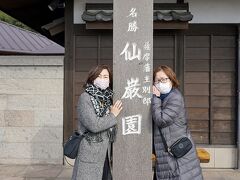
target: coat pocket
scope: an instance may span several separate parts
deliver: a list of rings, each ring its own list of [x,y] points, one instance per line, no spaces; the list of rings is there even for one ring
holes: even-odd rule
[[[102,145],[102,143],[90,143],[84,138],[81,143],[79,148],[78,157],[79,155],[79,160],[83,162],[91,162],[89,163],[99,162],[99,161],[101,158],[100,152]]]

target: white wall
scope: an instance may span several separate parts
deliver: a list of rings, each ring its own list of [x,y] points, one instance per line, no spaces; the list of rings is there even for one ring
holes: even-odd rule
[[[62,146],[63,140],[63,72],[63,56],[0,56],[0,164],[63,164],[63,150]]]
[[[190,10],[194,16],[193,20],[189,23],[240,23],[240,0],[187,0],[189,3]]]
[[[191,11],[194,16],[193,20],[189,23],[240,23],[240,0],[185,0],[185,2],[189,2],[190,11]],[[83,24],[84,22],[81,18],[82,13],[85,9],[85,4],[86,0],[74,0],[74,24]],[[170,1],[162,0],[155,0],[155,2],[176,2],[176,0],[168,0]],[[94,2],[94,0],[91,1]],[[108,2],[107,0],[105,1]]]
[[[210,145],[201,147],[201,145],[197,145],[198,148],[200,148],[204,149],[209,153],[210,157],[210,161],[207,163],[201,163],[201,167],[204,168],[218,168],[233,169],[237,168],[237,148],[233,146],[231,148],[230,144],[229,146],[215,147]]]
[[[85,5],[87,0],[74,0],[74,9],[73,7],[74,11],[74,15],[73,13],[74,17],[74,24],[85,24],[85,23],[82,19],[81,17],[83,13],[85,10]]]

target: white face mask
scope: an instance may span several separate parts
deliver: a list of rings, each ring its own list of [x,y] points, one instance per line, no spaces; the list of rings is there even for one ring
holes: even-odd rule
[[[155,85],[158,90],[159,90],[161,94],[166,94],[170,92],[172,88],[172,86],[171,82],[161,83],[160,81],[159,83]]]
[[[93,84],[103,90],[107,89],[109,86],[109,79],[106,79],[96,78],[93,83]]]

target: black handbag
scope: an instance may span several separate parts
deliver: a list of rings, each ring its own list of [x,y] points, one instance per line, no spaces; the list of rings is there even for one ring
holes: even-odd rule
[[[188,137],[184,137],[180,138],[169,147],[168,147],[165,139],[162,133],[160,128],[159,127],[160,134],[162,138],[165,149],[166,153],[167,152],[176,158],[180,158],[182,157],[190,151],[192,147],[192,143]]]
[[[69,138],[65,144],[64,145],[64,155],[72,159],[75,159],[77,157],[79,146],[81,141],[85,136],[87,132],[85,132],[85,133],[81,135],[76,131],[69,137]]]

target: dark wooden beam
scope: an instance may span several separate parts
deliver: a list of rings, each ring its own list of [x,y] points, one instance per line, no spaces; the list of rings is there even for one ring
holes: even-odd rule
[[[51,36],[55,36],[55,35],[60,33],[64,31],[65,29],[64,21],[64,17],[57,19],[52,22],[47,24],[43,26],[42,25],[42,29],[43,29],[49,32]]]
[[[181,30],[185,29],[188,29],[188,22],[162,22],[158,21],[160,22],[154,22],[153,24],[153,28],[156,29],[183,29]],[[86,29],[113,29],[113,23],[111,22],[87,22],[86,25]]]
[[[177,31],[175,35],[175,58],[174,67],[177,77],[179,81],[180,85],[179,89],[181,90],[182,94],[184,94],[184,66],[185,68],[184,63],[184,43],[185,45],[184,39],[184,35],[183,31]]]
[[[211,33],[209,41],[210,39],[209,45],[210,43],[209,56],[209,61],[210,59],[209,66],[209,133],[210,131],[209,136],[209,144],[215,144],[213,143],[214,141],[214,128],[213,111],[213,101],[214,97],[213,92],[213,36]]]
[[[86,3],[86,10],[113,10],[113,4],[111,3]]]
[[[162,22],[158,21],[160,22],[154,22],[153,24],[153,28],[156,29],[188,29],[188,22]]]
[[[237,68],[238,74],[237,78],[238,84],[238,92],[237,90],[238,94],[237,94],[238,96],[238,103],[237,122],[237,146],[238,158],[237,163],[238,167],[237,165],[238,170],[240,170],[240,25],[238,25],[238,70]]]
[[[87,22],[86,25],[86,29],[113,29],[113,23],[111,22]]]
[[[182,4],[176,3],[154,3],[154,10],[189,10],[189,7],[188,3],[180,3]]]
[[[184,0],[177,0],[178,5],[179,4],[183,4],[184,2]]]
[[[188,3],[154,3],[154,10],[166,10],[170,9],[175,10],[189,10],[189,6]],[[86,10],[113,10],[113,4],[111,3],[87,3],[86,6]]]
[[[206,24],[199,24],[197,25],[193,24],[189,24],[189,28],[186,32],[186,35],[206,35],[208,36],[210,34],[218,36],[219,35],[227,36],[228,35],[232,36],[236,35],[237,31],[237,29],[235,25],[231,25],[227,26],[223,24],[210,24],[212,25]]]
[[[73,54],[73,4],[73,0],[68,0],[67,2],[66,0],[65,17],[65,48],[64,69],[64,113],[63,111],[64,120],[63,118],[64,124],[64,142],[66,142],[67,138],[72,134],[73,130],[74,119],[73,116],[73,109],[76,107],[73,107],[73,74],[74,70],[73,61],[74,63]]]

